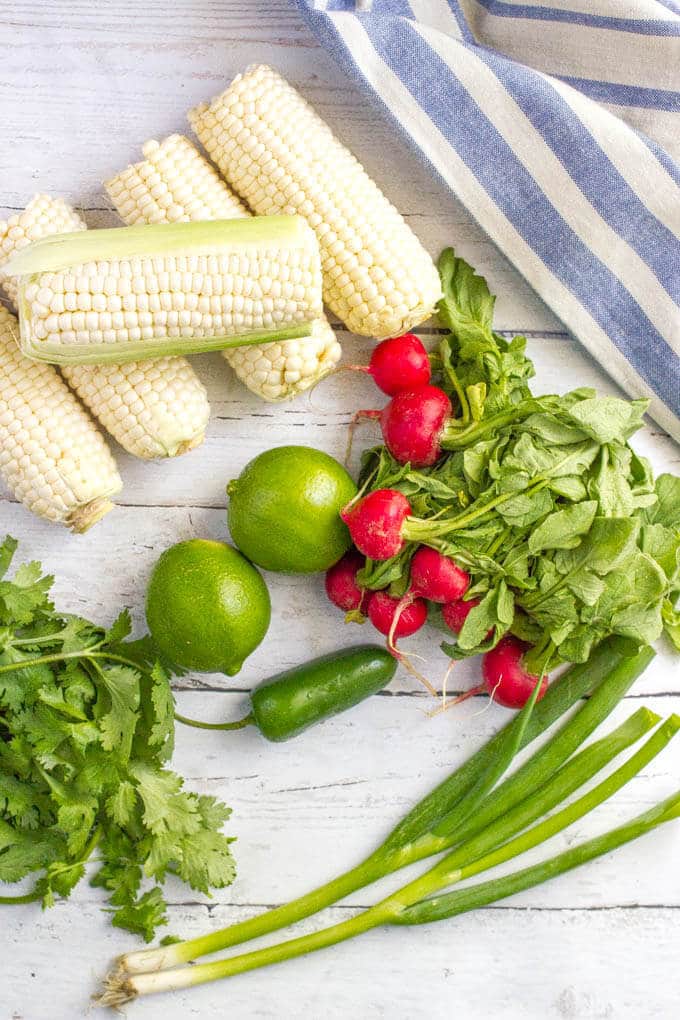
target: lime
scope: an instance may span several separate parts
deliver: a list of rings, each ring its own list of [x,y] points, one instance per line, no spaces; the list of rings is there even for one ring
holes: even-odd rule
[[[286,573],[310,573],[325,570],[336,562],[351,545],[349,533],[338,512],[356,493],[356,486],[347,471],[329,455],[306,446],[281,446],[262,453],[249,463],[238,478],[229,483],[227,490],[229,496],[228,525],[235,544],[249,559],[264,569]]]
[[[245,659],[262,641],[269,627],[271,608],[268,590],[258,571],[232,546],[215,541],[195,539],[175,544],[162,554],[154,567],[147,590],[146,620],[153,639],[162,655],[178,666],[203,672],[222,672],[230,676],[238,673]]]

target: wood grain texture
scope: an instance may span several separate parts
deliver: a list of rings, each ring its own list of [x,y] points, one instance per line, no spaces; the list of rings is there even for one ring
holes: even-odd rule
[[[24,206],[37,190],[61,194],[81,208],[92,227],[116,223],[99,182],[138,157],[144,140],[186,128],[185,110],[222,89],[232,75],[251,62],[269,61],[296,83],[365,164],[434,254],[450,242],[487,277],[498,298],[498,327],[528,333],[538,372],[537,389],[562,391],[579,384],[617,392],[447,191],[394,135],[364,95],[352,87],[314,41],[290,0],[186,0],[93,4],[84,0],[0,0],[3,59],[0,85],[0,218]],[[143,1003],[130,1010],[130,1018],[232,1017],[236,1020],[442,1019],[453,1014],[467,1020],[575,1020],[605,1017],[644,1020],[674,1016],[680,991],[676,952],[680,935],[679,829],[669,828],[573,874],[495,908],[426,929],[374,932],[357,942],[223,985]],[[252,730],[229,735],[179,730],[175,763],[192,787],[221,796],[235,808],[229,830],[238,837],[239,878],[209,906],[179,884],[169,886],[170,930],[186,936],[231,922],[302,891],[359,859],[414,801],[501,725],[508,713],[477,698],[431,720],[432,704],[410,679],[399,674],[388,693],[287,745],[268,745]],[[307,443],[342,457],[348,420],[358,406],[375,406],[377,393],[365,380],[341,374],[290,405],[263,405],[236,381],[219,355],[194,359],[209,392],[213,411],[205,445],[173,463],[143,464],[116,450],[125,484],[119,507],[88,535],[75,537],[32,517],[0,488],[0,529],[21,538],[23,558],[39,558],[56,577],[59,605],[104,621],[125,604],[133,607],[139,628],[145,580],[158,553],[170,543],[197,535],[226,539],[224,486],[254,454],[276,443]],[[35,907],[3,909],[0,1020],[72,1020],[86,1014],[88,997],[112,956],[130,947],[132,938],[111,928],[96,892],[86,885],[48,914]],[[321,578],[270,577],[274,609],[271,633],[239,677],[189,677],[177,684],[181,711],[203,719],[235,718],[243,711],[249,689],[271,673],[337,646],[372,639],[368,631],[347,626],[324,599]],[[612,802],[550,845],[555,850],[639,812],[678,785],[680,747],[670,748]],[[645,702],[662,714],[680,710],[680,670],[665,649],[614,715],[618,720]],[[650,427],[635,440],[657,469],[680,471],[679,447]],[[443,676],[445,662],[434,631],[412,638],[408,647],[427,658],[432,677]],[[366,344],[340,332],[347,357],[354,362],[368,357]],[[365,891],[323,916],[333,922],[370,899]],[[463,690],[474,682],[475,667],[458,665],[452,687]],[[376,438],[369,427],[359,434],[357,449]]]

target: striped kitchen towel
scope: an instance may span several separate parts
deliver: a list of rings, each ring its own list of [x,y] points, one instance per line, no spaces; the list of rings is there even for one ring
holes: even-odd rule
[[[492,239],[569,329],[630,395],[651,397],[650,414],[680,442],[680,2],[669,0],[297,0],[317,35],[344,67],[370,87],[397,124],[417,146]]]

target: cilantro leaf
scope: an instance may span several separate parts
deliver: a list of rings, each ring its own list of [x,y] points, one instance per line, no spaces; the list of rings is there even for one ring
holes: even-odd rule
[[[37,610],[49,608],[50,604],[46,594],[53,584],[53,577],[41,576],[41,568],[38,562],[19,565],[11,582],[0,579],[0,622],[7,624],[27,625],[31,623]]]
[[[101,670],[99,674],[103,686],[108,693],[110,701],[110,708],[99,720],[103,748],[107,751],[115,751],[120,760],[126,761],[130,755],[140,701],[139,674],[129,666],[115,665]]]
[[[151,942],[158,927],[167,924],[166,907],[160,888],[155,887],[137,899],[126,904],[113,913],[112,920],[113,925],[140,935],[147,942]]]

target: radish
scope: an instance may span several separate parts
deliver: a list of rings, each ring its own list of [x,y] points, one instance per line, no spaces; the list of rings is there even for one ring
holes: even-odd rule
[[[471,610],[480,604],[480,600],[474,598],[467,601],[460,600],[451,602],[443,606],[442,611],[442,617],[447,627],[456,634],[459,634]]]
[[[431,376],[431,368],[428,354],[420,339],[411,332],[401,336],[384,340],[376,346],[367,366],[355,365],[343,366],[345,370],[359,371],[370,375],[379,389],[390,396],[405,390],[416,389],[429,383]]]
[[[495,647],[484,654],[482,662],[483,682],[455,699],[451,704],[456,704],[478,693],[486,693],[496,702],[506,708],[519,709],[523,707],[531,695],[537,683],[541,683],[537,699],[543,698],[548,686],[548,680],[545,676],[541,678],[528,673],[522,662],[523,655],[531,646],[510,635],[505,635]]]
[[[410,594],[422,597],[439,604],[452,603],[462,598],[470,584],[470,575],[457,565],[454,560],[427,546],[420,546],[412,558],[410,566]]]
[[[368,598],[367,614],[371,622],[377,630],[388,637],[387,647],[391,654],[403,665],[406,670],[423,684],[432,696],[436,696],[436,691],[430,681],[417,670],[408,656],[396,647],[395,639],[409,636],[420,630],[427,620],[427,605],[423,598],[416,598],[404,607],[403,601],[390,595],[383,590],[373,592]]]
[[[353,434],[358,423],[364,420],[379,420],[385,444],[392,456],[400,463],[410,463],[412,467],[419,468],[433,465],[442,454],[441,440],[447,423],[452,418],[452,405],[446,393],[436,386],[427,385],[414,389],[397,392],[382,410],[361,410],[355,414],[350,425],[347,457],[351,450]]]
[[[388,635],[388,649],[392,649],[395,637],[399,636],[401,621],[411,605],[423,598],[439,604],[448,603],[460,598],[468,589],[471,577],[453,561],[436,550],[425,546],[419,546],[410,563],[410,586],[396,607],[391,628]]]
[[[366,607],[367,594],[366,590],[359,587],[356,581],[356,576],[359,570],[363,568],[365,562],[363,556],[355,549],[350,549],[341,559],[328,570],[325,576],[325,588],[328,598],[333,604],[347,613],[355,611],[363,613]]]
[[[417,389],[402,391],[396,394],[382,410],[363,410],[356,413],[350,428],[350,441],[353,429],[360,420],[379,419],[385,444],[393,457],[400,463],[409,463],[416,468],[432,466],[442,454],[441,439],[446,424],[452,414],[452,405],[446,393],[436,386],[426,385]]]
[[[411,505],[405,496],[397,490],[381,489],[372,492],[355,502],[348,504],[341,512],[340,516],[347,525],[355,545],[360,552],[371,559],[384,560],[396,555],[406,546],[406,540],[402,535],[402,529],[405,521],[411,514]]]
[[[403,391],[395,395],[380,413],[380,422],[386,446],[394,458],[401,463],[409,463],[415,468],[431,466],[438,460],[442,452],[440,440],[446,422],[451,418],[452,406],[448,396],[438,387],[427,385],[411,391]]]
[[[390,595],[385,591],[375,591],[369,596],[367,612],[370,621],[379,632],[387,636],[392,629],[401,600]],[[425,601],[421,598],[416,598],[402,610],[395,626],[393,637],[397,638],[410,636],[419,630],[427,620],[427,607]]]

